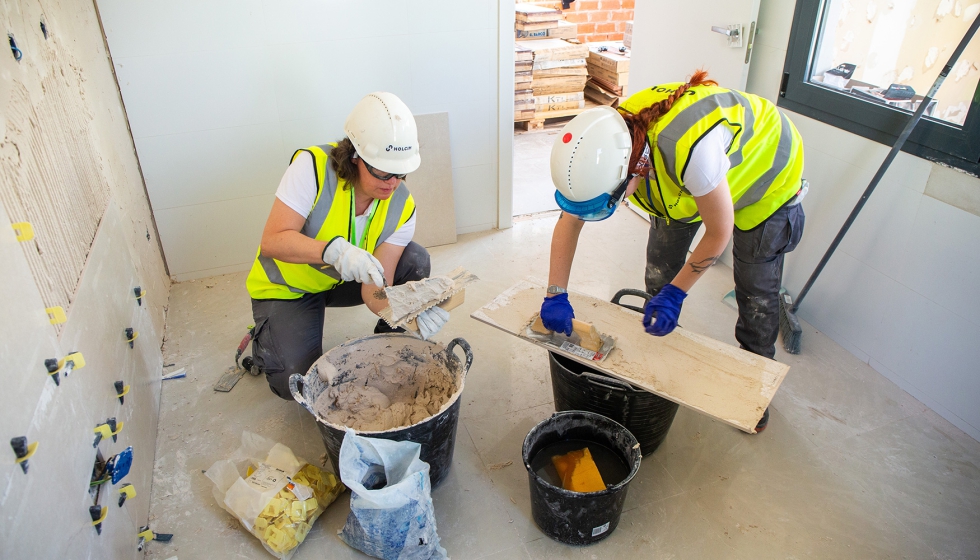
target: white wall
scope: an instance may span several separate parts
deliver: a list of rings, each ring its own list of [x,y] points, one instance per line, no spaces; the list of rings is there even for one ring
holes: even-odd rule
[[[970,435],[980,440],[980,295],[980,180],[903,153],[898,156],[801,307],[800,316]],[[798,293],[890,148],[791,112],[787,112],[802,134],[805,143],[806,175],[812,186],[804,205],[807,216],[806,230],[799,248],[787,257],[784,284],[792,294]],[[762,0],[757,38],[747,90],[775,101],[782,70],[795,2]]]
[[[248,269],[251,263],[279,180],[294,149],[341,139],[343,122],[353,105],[365,94],[379,90],[395,92],[417,114],[449,112],[457,231],[463,233],[495,228],[498,216],[497,167],[497,41],[498,0],[368,0],[228,0],[153,2],[146,0],[97,0],[170,271],[179,280]]]

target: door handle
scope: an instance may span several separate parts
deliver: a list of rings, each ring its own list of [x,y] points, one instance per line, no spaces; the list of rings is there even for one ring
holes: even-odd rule
[[[728,39],[728,47],[739,48],[742,46],[742,24],[734,24],[726,27],[718,26],[712,26],[710,31],[725,35]]]

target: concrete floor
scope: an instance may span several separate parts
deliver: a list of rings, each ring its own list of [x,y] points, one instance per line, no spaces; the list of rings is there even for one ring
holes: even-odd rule
[[[559,209],[554,197],[555,190],[550,171],[550,155],[552,146],[561,128],[567,123],[567,118],[550,123],[542,130],[526,132],[516,132],[514,136],[514,157],[513,216],[519,216]]]
[[[681,407],[663,445],[644,461],[630,488],[620,527],[606,539],[590,547],[567,547],[544,536],[531,521],[526,472],[521,464],[520,448],[527,431],[554,410],[545,351],[468,318],[469,313],[525,276],[546,277],[548,247],[555,214],[517,222],[511,230],[462,235],[457,244],[432,249],[435,274],[463,265],[480,277],[437,340],[444,344],[456,336],[470,341],[476,358],[466,382],[452,472],[433,494],[440,538],[453,559],[602,558],[979,558],[980,552],[980,445],[813,328],[805,326],[803,355],[777,354],[777,358],[793,366],[773,402],[769,428],[760,435],[748,435]],[[163,361],[187,368],[188,378],[164,382],[150,521],[156,531],[175,533],[172,543],[150,543],[148,558],[267,558],[259,543],[216,503],[203,470],[236,449],[243,429],[280,441],[314,463],[325,454],[311,415],[296,404],[273,397],[264,379],[246,376],[231,393],[214,393],[211,386],[231,362],[234,350],[251,318],[244,272],[173,285]],[[630,211],[619,211],[612,219],[586,227],[572,275],[572,289],[608,298],[620,287],[641,287],[647,224]],[[733,285],[731,270],[719,264],[711,269],[687,298],[680,321],[685,327],[732,344],[736,313],[720,300]],[[344,494],[323,514],[294,559],[362,558],[335,536],[349,512],[349,494]],[[370,333],[376,319],[364,308],[330,310],[323,348]],[[487,466],[513,460],[513,465],[490,471]]]

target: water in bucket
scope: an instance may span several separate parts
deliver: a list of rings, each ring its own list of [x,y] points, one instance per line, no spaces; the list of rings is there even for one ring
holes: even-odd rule
[[[603,482],[607,487],[616,485],[626,479],[630,472],[630,468],[617,453],[602,445],[592,441],[574,439],[557,442],[549,445],[542,449],[531,461],[531,469],[546,482],[558,488],[562,488],[562,481],[551,459],[556,456],[560,456],[570,452],[588,448],[592,458],[595,463]]]

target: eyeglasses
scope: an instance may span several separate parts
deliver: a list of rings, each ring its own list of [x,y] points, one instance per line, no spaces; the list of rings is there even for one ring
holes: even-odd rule
[[[387,182],[393,178],[397,178],[399,180],[403,180],[406,178],[406,174],[398,174],[388,173],[379,175],[380,171],[373,167],[369,164],[362,158],[365,166],[369,173],[375,178],[379,180]]]

